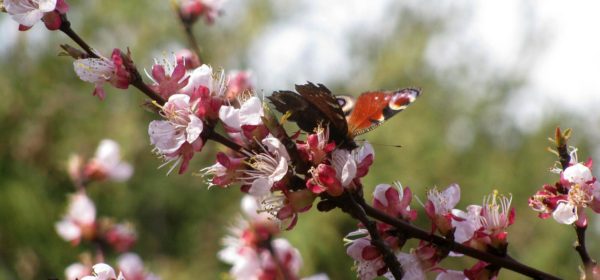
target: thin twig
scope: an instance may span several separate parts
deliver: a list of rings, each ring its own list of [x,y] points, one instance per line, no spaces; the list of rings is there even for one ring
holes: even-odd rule
[[[139,72],[132,62],[127,68],[132,78],[130,83],[139,90],[145,94],[145,95],[161,105],[163,105],[166,101],[165,99],[153,90],[146,84],[144,83],[142,78]],[[62,22],[59,29],[69,37],[76,43],[86,52],[89,57],[95,58],[99,58],[99,55],[71,28],[71,24],[65,15],[61,15]]]
[[[199,45],[193,32],[193,28],[192,24],[190,24],[182,22],[183,28],[187,39],[189,44],[192,49],[196,54],[197,55],[200,62],[203,63],[203,60],[201,55],[201,51]]]

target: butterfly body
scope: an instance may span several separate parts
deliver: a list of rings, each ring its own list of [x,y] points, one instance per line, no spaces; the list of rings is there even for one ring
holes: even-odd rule
[[[268,97],[278,111],[289,114],[289,120],[296,122],[302,130],[311,133],[320,125],[325,125],[329,127],[330,136],[340,147],[350,149],[357,147],[353,137],[367,132],[377,127],[415,101],[420,94],[420,89],[408,88],[396,91],[377,91],[362,93],[355,102],[352,98],[345,96],[336,97],[322,84],[316,85],[310,82],[304,85],[296,85],[297,94],[290,91],[279,91]]]

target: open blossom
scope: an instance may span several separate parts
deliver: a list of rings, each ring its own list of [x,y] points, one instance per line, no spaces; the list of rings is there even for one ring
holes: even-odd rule
[[[60,28],[62,21],[60,15],[65,14],[68,12],[69,7],[65,0],[4,0],[3,4],[8,14],[10,14],[13,19],[20,24],[19,29],[23,31],[29,29],[39,21],[42,20],[49,30],[56,30]]]
[[[481,211],[481,222],[486,232],[492,236],[492,238],[497,238],[501,239],[505,238],[505,230],[514,223],[515,212],[514,208],[511,208],[512,196],[508,196],[498,195],[495,190],[494,193],[484,197],[484,199]]]
[[[82,238],[89,239],[95,235],[96,227],[96,209],[94,204],[87,196],[84,192],[80,192],[71,196],[67,212],[63,219],[55,224],[56,231],[64,240],[69,241],[74,244],[78,244]]]
[[[312,176],[306,183],[307,188],[316,194],[319,194],[326,191],[329,195],[334,196],[339,196],[345,191],[339,179],[336,177],[337,173],[335,169],[331,166],[326,164],[320,164],[315,168],[311,169],[310,172]]]
[[[268,135],[268,131],[262,120],[264,116],[263,103],[257,96],[252,96],[240,102],[239,109],[232,105],[222,106],[219,110],[219,118],[223,123],[226,130],[232,138],[236,138],[241,145],[246,145],[251,141],[260,141]]]
[[[151,74],[147,74],[154,84],[152,86],[153,90],[167,100],[172,95],[176,93],[187,85],[190,77],[186,72],[185,60],[180,60],[173,56],[172,59],[168,59],[156,60],[152,68]]]
[[[452,221],[452,225],[455,229],[454,234],[454,240],[458,243],[463,243],[468,241],[473,238],[475,232],[479,230],[482,226],[481,221],[481,215],[482,207],[478,205],[471,205],[467,207],[467,212],[457,209],[453,209],[451,214],[455,217]]]
[[[81,280],[126,280],[126,278],[120,272],[118,276],[116,276],[114,269],[108,265],[104,263],[98,263],[92,267],[92,275],[81,278]]]
[[[191,24],[203,16],[207,24],[212,24],[216,18],[221,12],[221,8],[223,4],[224,0],[179,0],[179,14],[182,20],[187,24]]]
[[[587,218],[583,209],[590,207],[595,213],[600,213],[600,184],[593,175],[591,170],[592,164],[591,159],[584,163],[580,163],[576,161],[577,157],[575,150],[571,154],[572,160],[570,164],[564,171],[560,172],[560,181],[553,185],[544,185],[536,194],[529,198],[529,204],[532,209],[539,212],[539,218],[547,218],[551,216],[558,222],[564,224],[575,224],[578,226],[587,226]]]
[[[133,173],[133,168],[130,164],[121,161],[120,148],[118,143],[110,139],[103,139],[100,143],[93,158],[88,162],[84,168],[84,177],[88,179],[101,180],[107,179],[120,182],[128,180]]]
[[[182,49],[178,51],[177,51],[175,55],[177,60],[177,64],[182,63],[185,65],[185,69],[188,70],[192,70],[200,66],[201,62],[197,54],[192,51],[188,49]]]
[[[268,195],[275,184],[284,178],[288,171],[289,163],[290,158],[283,144],[276,138],[270,135],[262,140],[263,152],[255,155],[251,157],[249,163],[250,169],[245,170],[241,178],[245,185],[249,185],[248,193],[257,197],[264,197]]]
[[[217,120],[219,117],[219,110],[223,104],[225,85],[224,71],[220,71],[214,74],[211,67],[205,64],[189,72],[189,79],[187,85],[180,89],[179,93],[185,94],[189,96],[194,100],[198,100],[197,105],[197,115],[204,120]]]
[[[444,235],[449,233],[452,229],[452,220],[453,216],[451,211],[460,200],[460,187],[456,184],[452,184],[443,191],[441,192],[435,188],[429,191],[427,195],[428,200],[425,205],[425,209],[426,213],[433,223],[433,230],[437,229]]]
[[[373,195],[373,203],[374,207],[394,217],[397,217],[407,221],[414,221],[417,214],[415,210],[411,210],[410,205],[412,198],[412,193],[409,187],[403,188],[400,183],[396,183],[395,188],[388,184],[380,184],[376,186]]]
[[[225,187],[233,183],[238,181],[239,172],[245,168],[245,165],[242,158],[230,157],[224,153],[220,152],[216,155],[217,161],[214,165],[207,167],[201,170],[203,176],[210,176],[212,177],[209,183],[209,187],[214,185],[222,187]]]
[[[358,275],[361,280],[370,280],[385,274],[388,269],[383,259],[382,255],[376,247],[371,244],[371,240],[365,229],[361,229],[348,234],[346,238],[367,234],[367,236],[355,239],[351,241],[346,251],[347,254],[354,259]]]
[[[125,67],[120,49],[114,49],[110,59],[100,56],[97,58],[90,58],[78,59],[74,61],[74,69],[76,73],[81,80],[95,84],[93,95],[102,100],[105,98],[105,93],[103,85],[107,82],[120,89],[127,89],[130,83],[130,75]]]
[[[88,266],[81,263],[74,263],[70,265],[65,269],[65,274],[66,280],[76,280],[81,279],[85,276],[91,274],[92,272],[91,264]]]
[[[155,147],[155,151],[162,156],[168,162],[176,161],[170,171],[181,161],[181,166],[179,170],[180,174],[185,172],[194,153],[201,150],[204,143],[200,136],[204,127],[202,120],[198,116],[197,105],[199,100],[191,100],[190,96],[183,94],[176,94],[171,96],[162,108],[161,115],[167,120],[152,121],[149,126],[148,131],[151,142]]]
[[[123,252],[127,251],[134,245],[137,240],[137,234],[132,224],[126,223],[121,223],[119,224],[111,224],[109,228],[104,230],[106,231],[101,234],[106,243],[119,252]]]
[[[159,280],[160,278],[153,274],[145,271],[144,265],[141,259],[137,254],[133,253],[127,253],[120,256],[117,261],[118,265],[117,266],[121,272],[124,278],[131,280]]]
[[[276,223],[264,212],[259,212],[258,203],[254,197],[247,196],[242,199],[242,208],[244,211],[244,219],[240,219],[236,227],[231,229],[231,235],[223,239],[225,248],[218,253],[219,258],[225,262],[233,265],[229,273],[233,279],[246,279],[250,280],[261,279],[299,279],[298,275],[302,262],[299,252],[284,239],[272,239],[280,232]],[[272,247],[272,254],[268,246]],[[281,272],[282,268],[286,272]]]
[[[225,98],[230,101],[234,101],[241,95],[246,92],[251,92],[255,87],[254,83],[252,79],[252,72],[248,71],[231,71],[228,76],[227,90],[225,94]]]
[[[305,142],[299,142],[297,145],[298,149],[303,157],[314,164],[319,164],[323,162],[329,154],[334,150],[336,145],[334,141],[329,141],[329,132],[328,128],[319,126],[316,130],[316,132],[308,135]]]

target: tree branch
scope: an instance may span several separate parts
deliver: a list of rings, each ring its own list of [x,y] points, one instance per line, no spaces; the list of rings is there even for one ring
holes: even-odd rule
[[[361,222],[368,231],[371,238],[371,244],[376,247],[383,257],[384,262],[395,279],[401,280],[404,274],[402,268],[395,255],[381,237],[374,222],[368,218],[363,208],[355,199],[352,194],[345,192],[339,197],[333,198],[337,203],[339,208]]]
[[[131,61],[127,68],[132,78],[130,84],[135,87],[142,92],[148,97],[156,102],[162,106],[166,101],[165,99],[145,84],[140,74],[135,65]],[[61,15],[62,22],[59,29],[64,33],[82,48],[86,53],[90,57],[95,58],[99,58],[99,55],[71,28],[71,24],[65,15]]]
[[[501,257],[463,245],[436,235],[427,232],[417,227],[411,225],[401,220],[392,217],[370,206],[363,200],[358,200],[367,215],[382,222],[386,223],[395,227],[409,238],[415,238],[429,242],[452,251],[466,255],[501,267],[536,279],[561,279],[557,277],[530,267],[505,256]]]

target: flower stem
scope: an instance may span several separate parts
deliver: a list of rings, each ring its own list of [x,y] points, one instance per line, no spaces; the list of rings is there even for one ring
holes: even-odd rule
[[[592,270],[596,264],[596,261],[592,259],[587,251],[585,240],[585,234],[587,227],[583,227],[575,226],[577,237],[577,241],[574,247],[580,256],[581,259],[584,266],[584,270],[586,274],[586,279],[592,279]]]
[[[189,44],[192,49],[196,54],[197,55],[200,62],[203,63],[203,60],[201,55],[201,51],[199,45],[193,32],[193,28],[192,24],[190,24],[182,22],[183,28],[187,39]]]

